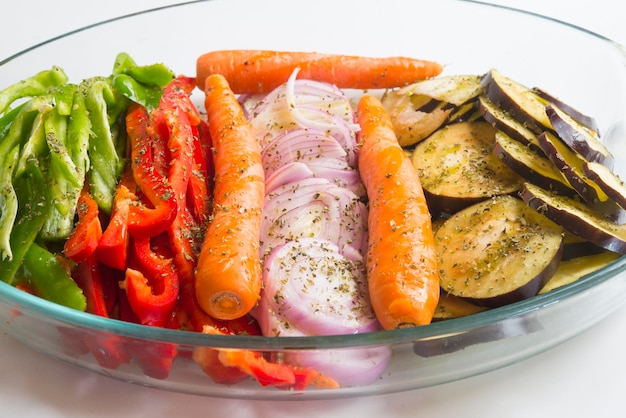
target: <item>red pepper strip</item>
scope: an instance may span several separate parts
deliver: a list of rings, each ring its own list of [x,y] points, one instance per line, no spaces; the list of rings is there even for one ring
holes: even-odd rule
[[[181,284],[181,298],[183,309],[190,316],[193,328],[197,329],[208,323],[213,323],[213,319],[201,313],[201,309],[189,295],[189,291],[194,285],[194,272],[197,262],[197,258],[202,239],[200,226],[193,216],[190,209],[187,205],[187,194],[194,161],[193,144],[195,140],[194,128],[200,121],[199,113],[187,94],[194,89],[192,79],[180,77],[174,80],[163,92],[160,108],[162,112],[163,122],[169,132],[167,144],[171,157],[168,175],[170,183],[176,197],[177,207],[177,215],[173,222],[168,229],[169,240],[174,256],[174,262],[179,273]],[[186,318],[179,318],[182,322],[186,322]]]
[[[139,268],[127,268],[123,285],[130,305],[142,324],[151,326],[162,327],[169,322],[178,296],[179,281],[177,272],[171,259],[159,257],[151,248],[149,238],[134,238],[132,244],[133,267],[137,266]]]
[[[134,340],[129,344],[129,349],[133,355],[133,359],[141,368],[145,375],[153,378],[162,380],[168,377],[174,360],[177,354],[177,347],[173,344],[154,341]]]
[[[126,125],[131,147],[131,166],[134,177],[142,193],[147,197],[155,208],[151,208],[140,204],[131,205],[129,215],[129,231],[132,236],[148,237],[156,235],[166,230],[176,217],[177,205],[168,180],[159,170],[155,170],[152,139],[148,133],[148,125],[149,117],[147,111],[139,105],[131,103],[126,118]]]
[[[189,184],[187,192],[188,200],[187,204],[192,214],[199,225],[206,225],[209,219],[211,211],[211,197],[209,193],[209,175],[207,169],[207,165],[205,156],[203,152],[201,135],[204,135],[199,127],[193,127],[193,168],[189,180]]]
[[[96,251],[96,256],[100,262],[112,268],[123,271],[126,267],[129,242],[129,237],[128,230],[130,207],[134,199],[128,187],[124,184],[120,183],[116,189],[111,216],[109,222],[100,239]]]
[[[188,117],[191,125],[196,126],[201,122],[201,116],[198,110],[189,97],[195,88],[195,78],[183,76],[178,76],[169,83],[164,90],[161,99],[161,106],[168,102],[175,103]]]
[[[134,360],[142,370],[145,375],[157,379],[164,379],[168,377],[174,360],[178,353],[175,345],[167,343],[162,343],[154,341],[137,340],[127,341],[127,346]],[[137,323],[141,322],[131,307],[124,289],[118,289],[118,301],[119,319],[126,322]]]
[[[132,309],[128,300],[125,289],[119,288],[118,286],[118,318],[123,321],[131,323],[140,324],[141,323],[138,317]]]
[[[260,353],[248,350],[232,349],[204,349],[217,352],[217,358],[224,367],[235,368],[253,378],[263,386],[273,386],[283,389],[303,390],[310,385],[320,388],[330,389],[341,387],[335,380],[313,369],[299,367],[287,364],[271,362],[264,358]],[[222,372],[223,370],[206,360],[213,360],[206,352],[201,355],[194,355],[195,361],[204,360],[206,364],[199,363],[207,374]],[[223,334],[220,330],[210,327],[205,327],[203,332],[216,335]],[[210,370],[208,366],[212,366],[214,370]]]
[[[211,348],[199,348],[194,351],[192,358],[200,367],[204,373],[210,377],[217,384],[231,385],[248,378],[248,374],[242,371],[239,367],[231,366],[227,366],[219,359],[220,350]]]
[[[73,357],[77,357],[90,353],[90,348],[86,343],[81,330],[76,328],[63,327],[59,326],[57,329],[60,335],[60,340],[63,352]]]
[[[84,189],[78,199],[77,212],[79,221],[64,245],[64,253],[70,259],[76,262],[80,262],[84,261],[93,254],[98,245],[102,233],[102,229],[99,217],[99,211],[97,203],[86,189]]]
[[[212,189],[215,170],[214,171],[213,158],[213,144],[208,125],[203,119],[197,127],[199,144],[199,155],[196,160],[197,161],[202,160],[202,165],[207,175],[208,184],[210,189]]]
[[[105,288],[97,259],[93,254],[85,260],[77,264],[72,273],[73,279],[82,290],[85,295],[87,303],[86,312],[105,317],[109,317],[109,312],[105,298]]]
[[[307,368],[302,368],[282,363],[275,363],[268,361],[259,353],[247,350],[233,350],[221,349],[219,355],[220,361],[225,365],[239,368],[247,374],[255,379],[263,386],[274,386],[282,389],[297,390],[304,390],[307,386],[312,385],[318,388],[329,389],[339,388],[340,386],[335,380],[313,369]]]
[[[102,274],[101,268],[94,254],[93,255],[77,265],[72,274],[74,279],[84,292],[87,299],[87,312],[105,317],[110,317],[109,307],[115,303],[117,285],[113,274]],[[91,334],[86,331],[83,334],[83,341],[99,364],[104,368],[115,369],[121,365],[130,361],[130,356],[123,347],[122,343],[117,335],[104,335],[100,332]]]

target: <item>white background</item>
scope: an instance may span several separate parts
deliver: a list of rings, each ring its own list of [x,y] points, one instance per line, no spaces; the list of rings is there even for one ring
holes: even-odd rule
[[[124,383],[59,363],[29,349],[0,333],[0,417],[202,417],[329,417],[425,417],[429,418],[458,417],[585,417],[602,418],[623,417],[626,406],[626,308],[622,308],[590,330],[552,350],[520,363],[476,377],[432,388],[391,395],[332,401],[289,402],[285,403],[214,399],[165,392]],[[0,60],[30,46],[73,29],[123,14],[178,2],[171,0],[110,0],[99,2],[72,0],[21,0],[2,3],[0,30]],[[619,2],[612,0],[583,1],[579,0],[503,0],[494,2],[555,17],[604,35],[626,45],[626,27]]]

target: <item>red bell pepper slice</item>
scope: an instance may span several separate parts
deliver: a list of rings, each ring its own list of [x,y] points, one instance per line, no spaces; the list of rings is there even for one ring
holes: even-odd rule
[[[179,291],[179,283],[178,274],[171,259],[161,257],[153,251],[148,238],[137,238],[132,241],[132,252],[133,262],[132,267],[127,268],[123,285],[130,305],[142,324],[147,325],[161,327],[167,324],[172,315]]]
[[[95,255],[91,255],[84,261],[78,264],[71,274],[87,298],[87,312],[109,318],[117,297],[117,276],[97,262]],[[105,335],[100,332],[91,333],[87,329],[81,332],[84,344],[103,368],[116,369],[121,365],[130,361],[130,356],[117,335]]]
[[[268,361],[261,353],[249,350],[233,349],[205,348],[194,354],[194,360],[199,363],[202,369],[218,383],[228,382],[228,375],[225,375],[226,371],[231,372],[233,377],[240,377],[239,372],[253,378],[263,386],[272,386],[283,389],[303,390],[310,385],[320,388],[331,389],[341,387],[335,380],[311,368],[304,368],[288,364]],[[224,332],[214,327],[206,326],[202,332],[215,335],[225,334]]]
[[[116,287],[116,282],[113,286],[113,279],[111,274],[102,274],[101,268],[95,255],[91,255],[85,260],[77,264],[72,273],[73,279],[82,290],[86,298],[87,305],[86,312],[105,317],[109,317],[110,307],[115,303],[115,293],[110,291]]]
[[[207,124],[201,121],[201,124],[193,128],[193,166],[189,181],[188,191],[187,192],[188,200],[187,204],[192,214],[198,223],[203,226],[209,221],[211,210],[211,198],[209,190],[212,184],[212,177],[213,169],[209,171],[208,160],[205,154],[205,144],[210,142],[210,137],[208,134],[208,129],[202,128]]]
[[[126,125],[131,147],[131,165],[134,178],[142,193],[146,196],[153,206],[152,208],[139,204],[131,205],[129,215],[129,230],[132,236],[150,237],[166,230],[175,218],[178,208],[174,194],[169,184],[169,180],[154,166],[153,139],[148,132],[148,126],[150,118],[145,108],[132,103],[126,117]]]
[[[64,245],[64,254],[70,259],[76,262],[80,262],[84,261],[93,254],[97,247],[102,233],[102,229],[99,217],[99,210],[98,205],[91,195],[88,190],[84,189],[79,197],[77,207],[78,223],[67,240]]]
[[[162,380],[168,377],[174,360],[177,354],[177,348],[175,344],[153,341],[136,340],[129,343],[129,348],[134,360],[141,368],[144,374],[153,378]]]
[[[128,187],[124,184],[120,183],[116,189],[111,216],[108,224],[103,232],[96,249],[96,256],[100,262],[112,268],[119,270],[125,270],[127,262],[129,241],[129,234],[128,230],[130,207],[134,199]]]

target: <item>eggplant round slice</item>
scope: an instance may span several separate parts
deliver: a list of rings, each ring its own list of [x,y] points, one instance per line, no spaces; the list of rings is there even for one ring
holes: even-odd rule
[[[592,174],[602,182],[597,182],[588,176],[587,172],[592,172],[593,168],[579,153],[573,150],[558,137],[547,131],[538,136],[539,143],[547,156],[565,176],[571,186],[575,189],[585,202],[609,220],[620,223],[624,222],[626,218],[626,210],[606,193],[603,186],[616,197],[618,191],[613,187],[616,183],[610,180],[606,170],[596,169]],[[587,171],[584,166],[588,166]]]
[[[484,95],[481,95],[478,100],[481,112],[484,119],[488,122],[492,124],[495,128],[521,143],[529,146],[538,152],[542,151],[537,139],[537,135],[522,123],[512,117],[506,112],[496,105]]]
[[[470,205],[496,195],[516,193],[524,180],[516,173],[499,160],[493,152],[495,144],[495,128],[485,121],[455,123],[445,126],[417,145],[412,155],[412,161],[419,174],[424,192],[432,212],[453,213]]]
[[[545,111],[545,106],[549,103],[527,87],[505,76],[495,69],[491,69],[485,76],[483,80],[483,89],[486,96],[497,106],[501,108],[508,113],[514,118],[537,134],[539,134],[545,130],[552,130],[552,125]]]
[[[621,225],[608,219],[588,205],[577,200],[552,193],[531,183],[525,183],[520,194],[523,200],[531,207],[562,226],[568,231],[600,247],[623,255],[626,254],[626,225]]]
[[[527,146],[513,139],[499,130],[496,134],[496,145],[493,151],[501,161],[525,179],[542,187],[572,197],[578,194],[571,186],[563,174],[551,161]]]
[[[557,107],[565,112],[577,121],[586,127],[594,131],[599,134],[599,129],[597,121],[592,117],[588,115],[581,112],[543,89],[538,87],[533,87],[532,91],[539,96],[548,102],[555,104]]]
[[[433,318],[434,322],[439,321],[463,317],[484,311],[488,309],[487,307],[477,305],[463,298],[461,298],[442,292],[437,306],[434,313]]]
[[[519,301],[535,295],[555,273],[560,262],[563,246],[563,228],[531,208],[520,199],[507,195],[502,195],[471,206],[450,217],[435,233],[435,244],[438,256],[440,280],[442,290],[457,297],[465,298],[481,306],[496,307]]]
[[[453,121],[457,122],[474,118],[475,100],[482,91],[481,77],[477,75],[453,75],[423,80],[395,90],[388,91],[383,95],[381,102],[391,117],[399,144],[404,147],[414,145],[427,137],[446,123]]]
[[[547,104],[545,111],[558,136],[570,147],[584,157],[587,161],[600,163],[612,169],[614,164],[614,158],[611,153],[600,140],[598,133],[586,127],[565,112],[556,107],[552,104]]]
[[[612,171],[604,165],[596,162],[588,162],[583,165],[582,169],[586,176],[603,190],[606,195],[622,208],[626,209],[626,187],[621,179]]]

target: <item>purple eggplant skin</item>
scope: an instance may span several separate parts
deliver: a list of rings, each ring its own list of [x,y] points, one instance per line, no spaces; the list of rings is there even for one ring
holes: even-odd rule
[[[546,130],[552,130],[552,126],[545,112],[545,101],[525,86],[505,76],[493,68],[485,74],[482,81],[483,91],[489,100],[509,114],[509,116],[515,119],[537,135]]]
[[[503,132],[498,132],[496,135],[496,143],[493,151],[498,158],[506,165],[526,180],[542,187],[573,198],[577,193],[567,181],[560,171],[554,165],[554,164],[541,153],[536,152],[530,147],[517,142]]]
[[[534,296],[555,273],[562,257],[563,249],[563,228],[532,209],[519,198],[501,195],[477,204],[451,216],[437,230],[434,239],[438,257],[441,288],[446,292],[469,301],[475,305],[493,308],[513,303]]]
[[[565,240],[564,244],[564,248],[562,256],[562,261],[568,260],[581,257],[600,254],[606,251],[604,248],[600,247],[595,244],[585,240],[581,240],[575,241],[569,241]]]
[[[564,175],[572,187],[587,204],[606,218],[612,221],[620,224],[626,221],[626,210],[607,195],[602,189],[602,185],[595,182],[586,175],[584,170],[585,162],[578,154],[561,141],[561,139],[554,134],[547,131],[538,136],[539,143],[547,156]]]
[[[479,306],[490,308],[495,308],[504,306],[527,299],[531,297],[536,296],[545,285],[555,274],[561,261],[564,247],[562,241],[558,250],[550,262],[541,272],[526,283],[510,292],[502,294],[489,298],[466,298],[471,302]]]
[[[594,132],[589,130],[583,126],[576,120],[569,118],[567,114],[552,104],[547,104],[545,111],[558,137],[572,149],[581,155],[587,161],[600,163],[611,169],[614,167],[614,157],[608,149],[599,141],[599,136]]]
[[[522,123],[512,117],[506,112],[495,104],[484,95],[481,95],[478,100],[480,109],[483,119],[491,124],[497,129],[517,141],[529,147],[536,152],[542,154],[543,152],[539,146],[536,133],[529,129]]]
[[[617,175],[602,164],[594,162],[588,162],[583,165],[583,172],[589,179],[599,186],[602,191],[613,201],[622,208],[626,209],[626,187],[624,183]]]
[[[624,255],[626,254],[626,226],[607,219],[603,215],[584,203],[564,196],[557,195],[530,183],[525,183],[520,192],[520,197],[531,207],[563,227],[567,231],[604,249]]]
[[[453,335],[448,335],[441,337],[414,341],[413,349],[415,354],[421,357],[427,358],[459,351],[475,345],[492,342],[504,339],[531,334],[542,330],[543,328],[539,322],[534,318],[510,318],[505,321],[476,328]]]
[[[533,87],[531,90],[536,94],[547,102],[552,103],[565,112],[584,126],[600,134],[598,123],[595,118],[581,112],[567,103],[566,103],[543,89],[538,87]]]

